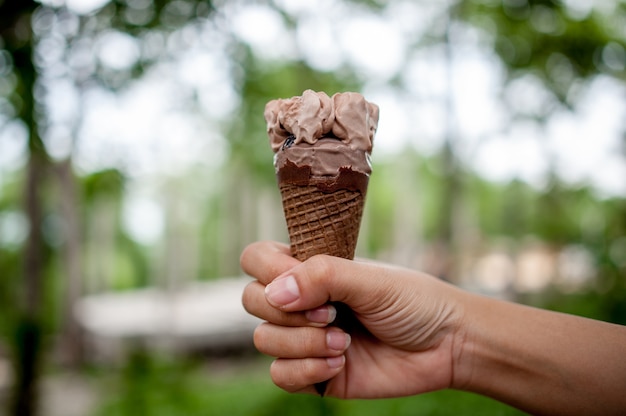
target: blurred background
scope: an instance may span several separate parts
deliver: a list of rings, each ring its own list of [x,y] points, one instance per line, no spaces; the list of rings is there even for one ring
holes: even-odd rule
[[[271,360],[254,352],[250,337],[257,322],[240,307],[241,290],[248,281],[237,263],[244,245],[262,239],[288,241],[262,111],[267,100],[300,95],[306,88],[324,92],[358,91],[382,109],[373,154],[373,171],[357,254],[426,271],[475,292],[626,325],[626,0],[265,0],[0,0],[0,415],[305,415],[520,414],[512,408],[474,395],[449,391],[402,399],[346,402],[283,393],[271,383],[267,370]]]

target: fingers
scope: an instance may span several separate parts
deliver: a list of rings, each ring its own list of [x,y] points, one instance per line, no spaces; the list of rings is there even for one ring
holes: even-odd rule
[[[336,310],[332,305],[316,305],[304,313],[286,313],[273,307],[268,303],[264,293],[265,285],[272,281],[275,277],[300,264],[300,262],[292,257],[288,246],[280,243],[266,241],[250,244],[243,252],[240,260],[242,268],[246,273],[259,279],[249,284],[244,290],[242,301],[245,308],[249,313],[262,319],[276,324],[288,326],[325,326],[335,320]]]
[[[351,339],[349,335],[340,329],[334,327],[326,328],[304,327],[286,327],[263,322],[254,332],[254,344],[259,351],[271,356],[285,358],[303,358],[330,357],[342,355],[350,345]]]
[[[275,384],[281,388],[289,392],[304,392],[317,393],[313,385],[330,379],[334,377],[342,370],[345,365],[345,356],[341,355],[336,357],[322,358],[290,359],[278,359],[273,362],[270,368],[270,374]]]
[[[391,277],[392,269],[372,264],[364,263],[323,255],[319,255],[296,265],[279,276],[266,286],[265,295],[268,302],[274,307],[284,311],[299,311],[308,310],[333,301],[338,301],[346,304],[357,312],[364,301],[378,300],[386,295],[389,289],[394,286]]]
[[[304,312],[285,312],[270,305],[265,296],[265,286],[256,280],[247,285],[243,292],[242,299],[243,305],[247,312],[264,320],[279,325],[287,326],[291,327],[296,326],[311,326],[322,327],[326,326],[334,321],[337,313],[335,307],[331,305],[323,305],[317,308]]]
[[[268,241],[263,241],[251,244],[245,248],[240,257],[240,265],[245,273],[255,278],[264,284],[267,284],[277,276],[301,263],[290,255],[289,246],[280,243]]]
[[[315,393],[314,384],[333,378],[341,371],[345,364],[345,358],[344,354],[350,345],[351,339],[349,335],[338,328],[332,327],[328,328],[300,327],[290,328],[263,322],[254,332],[254,341],[256,348],[263,353],[280,358],[274,361],[270,369],[270,374],[275,384],[288,392],[305,391]]]

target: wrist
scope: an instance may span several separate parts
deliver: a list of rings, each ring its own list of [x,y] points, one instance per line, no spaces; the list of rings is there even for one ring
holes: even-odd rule
[[[455,338],[454,375],[452,388],[487,395],[491,397],[498,396],[497,392],[508,375],[523,373],[527,363],[518,350],[517,333],[507,331],[507,327],[516,326],[515,314],[510,314],[509,308],[518,306],[468,292],[462,292],[460,302],[463,313]]]
[[[473,345],[470,340],[472,335],[473,322],[475,314],[474,295],[459,288],[441,281],[436,281],[439,286],[436,291],[441,299],[445,300],[446,308],[448,312],[444,332],[448,342],[450,365],[450,376],[449,383],[447,387],[458,390],[467,390],[472,378],[473,358]]]
[[[462,315],[455,337],[455,353],[453,357],[454,376],[452,382],[452,388],[485,395],[495,398],[500,398],[503,381],[513,383],[520,374],[531,372],[534,367],[529,363],[530,357],[524,357],[524,351],[519,348],[523,343],[519,330],[524,326],[522,322],[517,322],[521,312],[512,309],[523,308],[522,306],[467,292],[461,292],[459,301]],[[527,374],[528,378],[535,375]],[[515,377],[508,379],[511,374]]]
[[[551,413],[567,404],[562,402],[556,406],[552,403],[545,403],[545,396],[566,397],[566,390],[562,390],[567,384],[567,376],[556,364],[559,359],[554,340],[561,325],[552,326],[545,312],[522,305],[498,300],[466,292],[463,302],[465,312],[458,338],[458,353],[455,365],[453,388],[487,396],[534,414]]]
[[[454,333],[452,351],[451,349],[452,371],[451,389],[470,391],[474,364],[474,349],[472,333],[472,329],[474,325],[472,322],[472,302],[475,301],[471,293],[459,291],[456,300],[456,307],[458,311],[458,317]]]

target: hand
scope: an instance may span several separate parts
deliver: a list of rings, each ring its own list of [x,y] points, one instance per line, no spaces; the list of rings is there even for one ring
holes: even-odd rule
[[[463,314],[458,300],[459,290],[433,277],[409,270],[386,265],[341,259],[329,256],[316,256],[302,263],[291,257],[287,246],[271,242],[259,242],[247,247],[240,258],[243,271],[258,279],[247,286],[243,294],[243,304],[248,312],[266,321],[257,328],[254,335],[255,346],[262,352],[277,358],[270,370],[273,381],[286,391],[315,393],[314,384],[330,379],[326,394],[342,398],[371,398],[404,396],[451,387],[454,383],[454,365],[461,351],[462,335],[460,329]],[[336,308],[328,302],[341,302],[349,307],[363,328],[348,335],[338,328],[327,325],[335,319]]]

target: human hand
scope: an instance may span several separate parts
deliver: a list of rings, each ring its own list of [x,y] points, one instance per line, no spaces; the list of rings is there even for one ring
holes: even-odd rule
[[[242,302],[248,312],[266,321],[257,328],[254,335],[255,346],[262,352],[278,358],[269,369],[273,380],[279,387],[291,392],[315,392],[314,384],[330,379],[325,394],[343,398],[373,398],[405,396],[454,386],[454,367],[461,350],[462,335],[461,324],[463,313],[459,299],[460,291],[432,276],[393,266],[349,260],[328,256],[316,256],[302,263],[290,256],[288,246],[272,242],[258,242],[247,247],[240,258],[243,271],[257,279],[245,288]],[[327,325],[335,319],[336,309],[330,302],[341,302],[349,307],[362,326],[348,336],[341,329]]]

